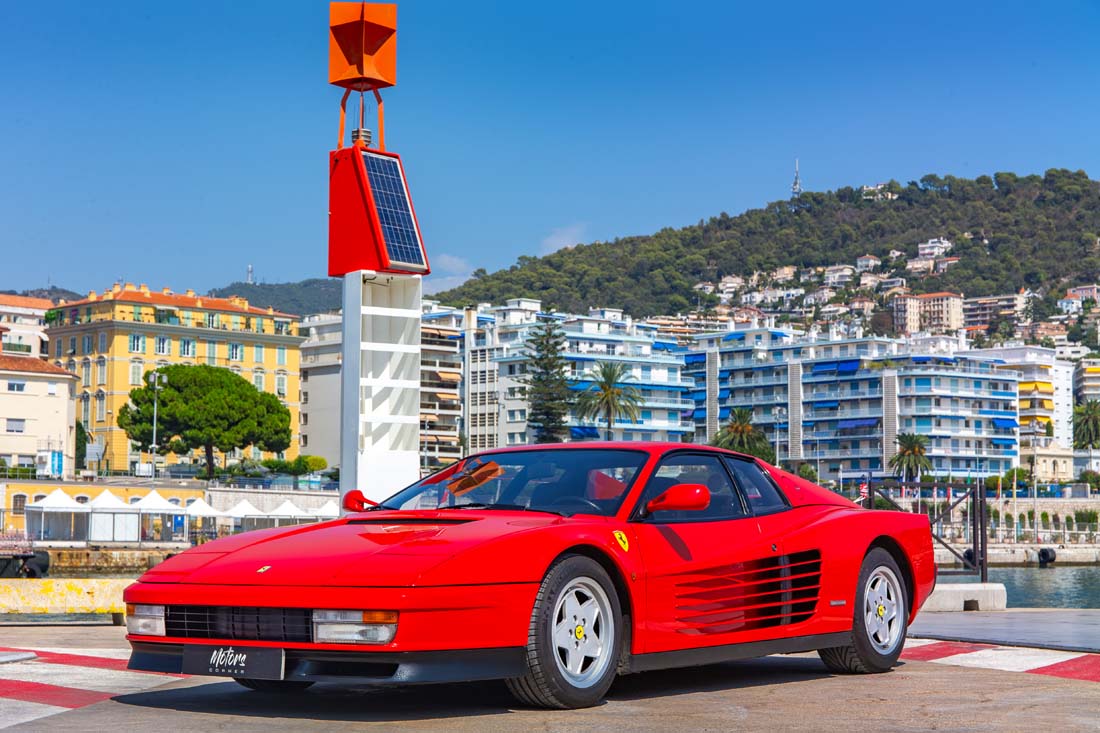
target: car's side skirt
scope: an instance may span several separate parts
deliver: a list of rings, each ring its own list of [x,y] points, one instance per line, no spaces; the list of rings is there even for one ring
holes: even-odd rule
[[[680,667],[697,666],[777,654],[806,652],[824,648],[846,646],[852,644],[852,635],[850,631],[813,635],[699,648],[631,655],[627,667],[627,672],[640,672]]]

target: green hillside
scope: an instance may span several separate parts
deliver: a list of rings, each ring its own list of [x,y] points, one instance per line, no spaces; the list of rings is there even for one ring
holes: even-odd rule
[[[852,262],[865,252],[884,258],[892,248],[915,257],[917,244],[940,235],[956,243],[951,253],[961,261],[941,275],[909,280],[916,293],[948,289],[974,296],[1007,293],[1025,286],[1045,293],[1064,285],[1100,280],[1100,185],[1084,172],[1053,168],[1041,176],[1003,173],[971,179],[927,175],[918,182],[888,184],[895,200],[864,200],[858,188],[847,187],[831,192],[810,192],[732,217],[725,213],[692,226],[574,247],[542,257],[521,256],[513,267],[493,273],[480,272],[460,287],[434,295],[448,305],[463,305],[520,296],[542,298],[545,307],[577,312],[593,305],[622,308],[636,316],[683,311],[697,303],[693,284],[731,274],[745,275],[783,265],[817,266]]]
[[[209,295],[216,297],[225,297],[236,295],[247,299],[251,305],[265,308],[270,306],[280,311],[301,316],[340,309],[342,302],[342,282],[338,279],[328,279],[316,278],[291,283],[253,284],[235,282],[223,287],[211,290]]]

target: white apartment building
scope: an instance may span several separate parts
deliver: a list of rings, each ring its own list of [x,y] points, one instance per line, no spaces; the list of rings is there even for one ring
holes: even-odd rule
[[[932,238],[923,243],[918,244],[918,258],[930,258],[932,259],[942,257],[953,248],[953,243],[943,238]]]
[[[613,361],[626,363],[632,376],[629,383],[638,389],[643,400],[638,421],[616,420],[611,428],[614,440],[660,441],[679,440],[695,428],[683,415],[695,406],[684,394],[692,384],[682,379],[683,357],[673,352],[677,343],[661,340],[653,326],[634,322],[617,309],[591,309],[588,315],[542,313],[540,300],[511,299],[503,306],[467,310],[464,315],[464,344],[467,377],[465,406],[470,451],[531,443],[535,430],[528,425],[528,404],[525,393],[529,352],[526,342],[544,318],[557,320],[566,338],[565,355],[572,389],[580,393],[592,384],[586,375],[599,362]],[[582,420],[572,413],[568,418],[569,440],[595,439],[604,437],[605,427],[599,421]]]
[[[342,319],[338,313],[307,315],[300,323],[300,333],[307,337],[300,347],[301,358],[300,367],[301,380],[300,395],[300,447],[302,453],[324,457],[330,467],[340,466],[340,408],[342,341]]]
[[[1052,425],[1054,442],[1061,448],[1072,448],[1074,395],[1074,365],[1057,357],[1054,349],[1016,342],[993,348],[969,350],[966,354],[997,360],[1001,368],[1019,373],[1019,417],[1021,438],[1030,435],[1040,436],[1045,435],[1047,423]]]
[[[0,329],[6,329],[0,337],[3,349],[6,353],[27,355],[38,358],[46,355],[47,350],[46,346],[45,319],[46,313],[54,306],[49,299],[12,295],[0,294]]]
[[[8,467],[33,468],[38,477],[73,478],[75,468],[76,375],[46,361],[30,356],[0,353],[0,457]]]

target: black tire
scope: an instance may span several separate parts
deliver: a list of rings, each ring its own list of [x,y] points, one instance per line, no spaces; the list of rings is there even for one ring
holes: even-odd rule
[[[506,680],[509,691],[522,703],[536,707],[567,709],[589,707],[600,702],[615,679],[622,651],[623,633],[623,615],[614,585],[602,566],[591,558],[568,554],[549,569],[540,586],[532,611],[527,648],[527,675]],[[594,581],[602,590],[610,610],[612,625],[609,642],[611,647],[600,652],[598,664],[604,668],[588,685],[578,686],[560,671],[554,639],[556,606],[563,593],[575,582]],[[579,639],[584,628],[577,631]]]
[[[865,557],[860,569],[853,615],[852,645],[817,650],[820,658],[831,672],[843,674],[857,674],[880,673],[888,671],[896,664],[904,645],[906,635],[909,608],[904,577],[893,557],[883,548],[874,548]],[[891,591],[895,596],[896,626],[888,626],[888,639],[882,639],[883,629],[868,630],[865,608],[869,580],[874,576],[881,581],[888,582],[890,573],[894,577]]]
[[[23,574],[25,578],[34,579],[42,578],[44,574],[38,564],[32,561],[26,561],[23,566]]]
[[[300,691],[307,689],[315,683],[311,681],[275,680],[244,678],[233,678],[237,683],[251,690],[266,693],[278,693]]]

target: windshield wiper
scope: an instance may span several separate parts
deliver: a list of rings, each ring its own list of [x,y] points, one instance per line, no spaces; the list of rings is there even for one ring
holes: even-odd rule
[[[448,505],[437,507],[437,509],[453,509],[457,510],[466,509],[499,509],[525,511],[531,511],[545,513],[549,513],[561,516],[561,513],[552,510],[530,507],[524,505],[497,503],[491,503],[471,502],[458,505]]]

